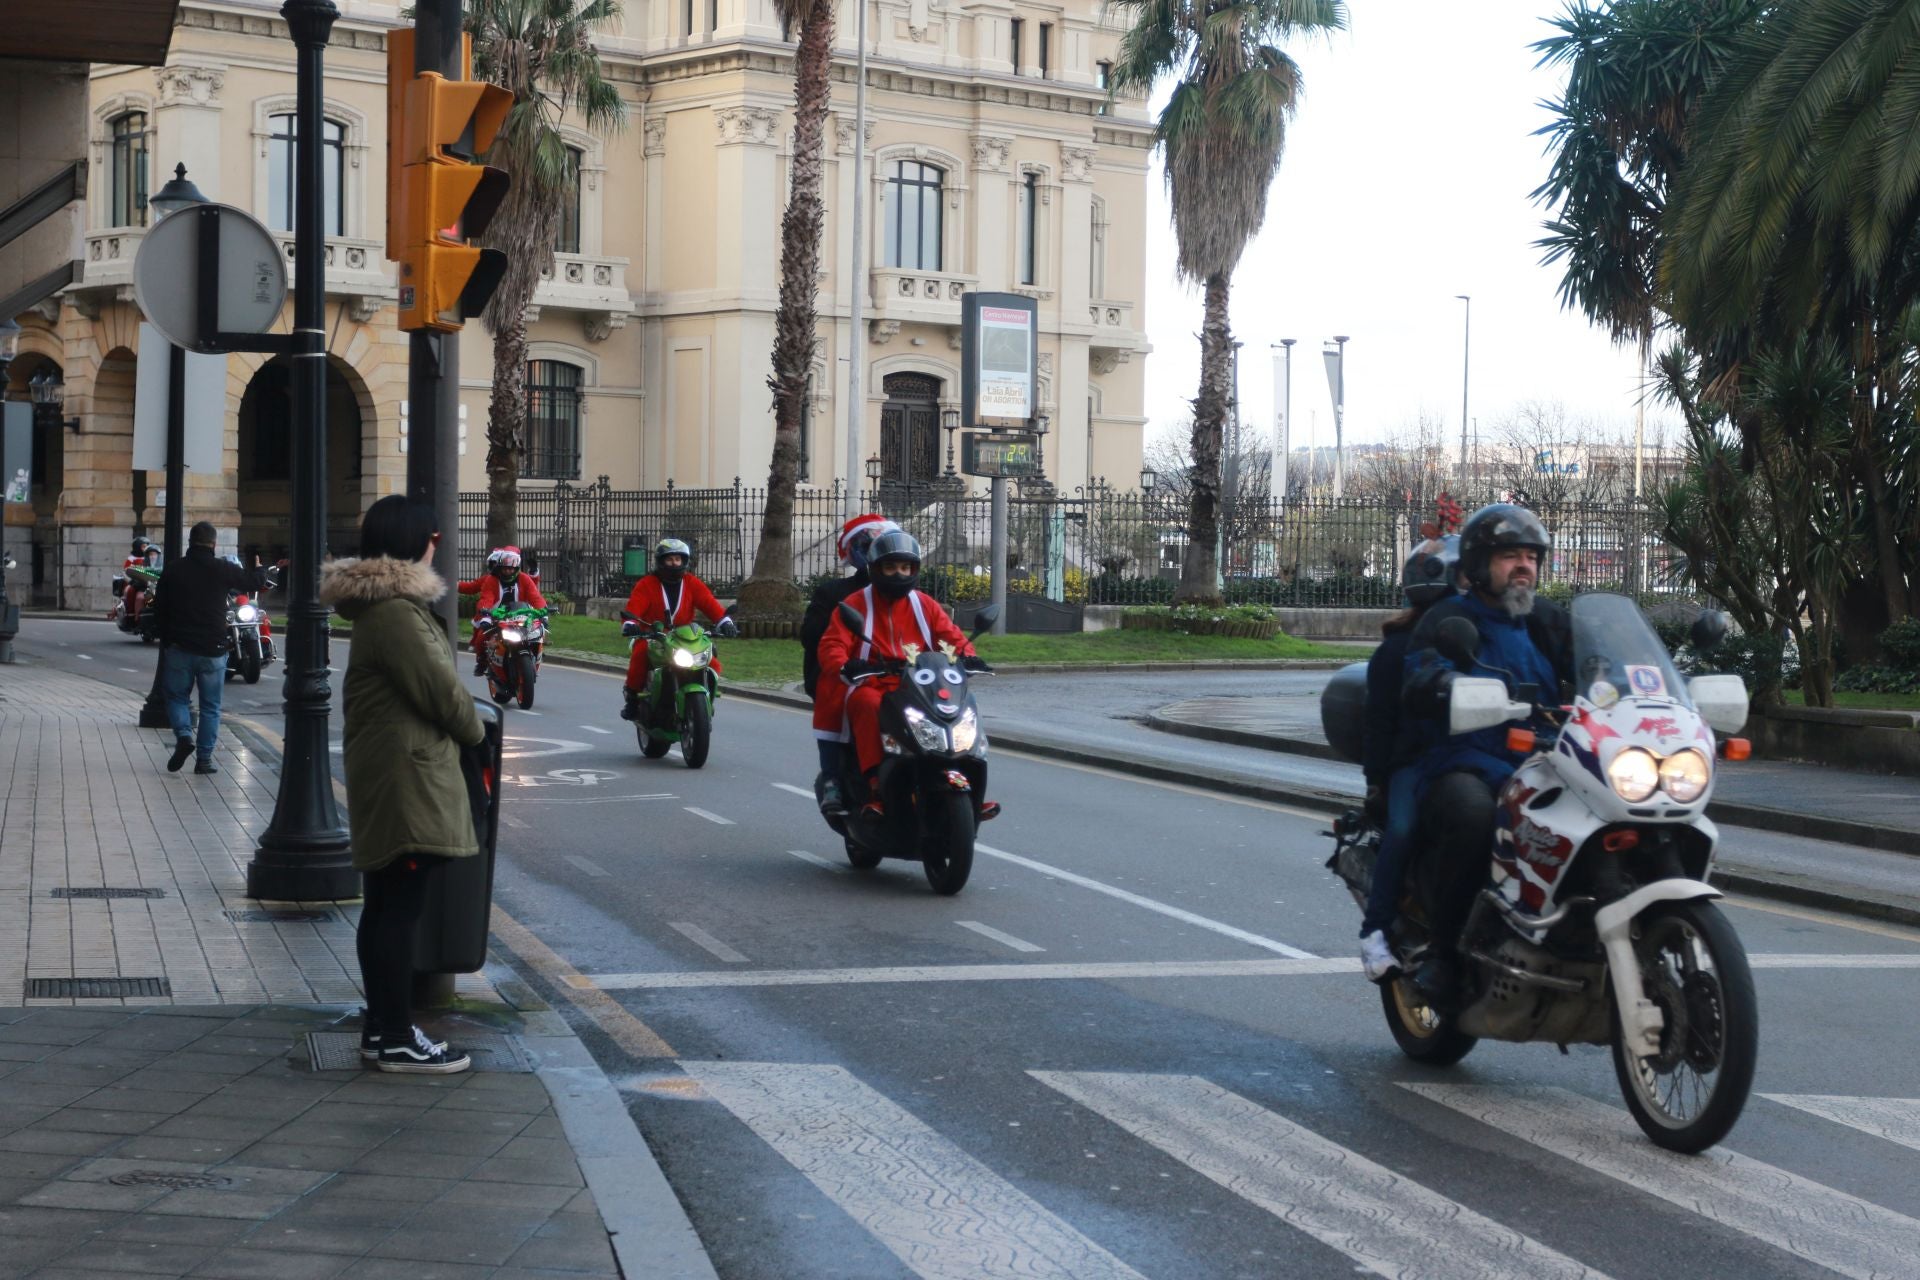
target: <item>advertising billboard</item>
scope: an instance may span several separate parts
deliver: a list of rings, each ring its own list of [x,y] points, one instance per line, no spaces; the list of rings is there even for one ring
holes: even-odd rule
[[[1038,412],[1035,375],[1038,361],[1037,301],[1019,294],[969,293],[963,296],[962,348],[964,365],[962,395],[963,427],[1024,424]]]

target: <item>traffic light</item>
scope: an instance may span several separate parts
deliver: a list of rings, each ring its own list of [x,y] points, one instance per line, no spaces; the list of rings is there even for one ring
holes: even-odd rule
[[[456,331],[484,306],[506,271],[505,253],[465,243],[481,234],[506,195],[511,181],[504,171],[477,163],[505,122],[514,95],[498,86],[471,80],[470,42],[463,47],[463,78],[452,81],[434,72],[413,72],[413,30],[392,31],[388,47],[388,257],[400,263],[399,328]]]

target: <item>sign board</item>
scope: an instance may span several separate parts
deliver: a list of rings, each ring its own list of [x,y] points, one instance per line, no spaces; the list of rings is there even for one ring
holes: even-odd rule
[[[184,352],[184,465],[187,470],[215,474],[223,470],[223,449],[226,409],[227,357],[207,354]],[[166,469],[168,403],[170,390],[171,354],[167,337],[157,326],[141,323],[139,354],[136,366],[133,460],[134,469],[159,471]],[[290,432],[291,422],[278,425]]]
[[[213,340],[216,333],[265,334],[279,317],[288,292],[286,263],[279,243],[257,219],[239,208],[211,203],[187,208],[163,218],[144,235],[134,263],[134,296],[143,315],[172,343],[190,350],[215,351],[224,349]],[[218,316],[201,315],[202,267],[214,273],[211,283]],[[212,263],[202,263],[202,246],[210,241],[216,248]]]
[[[4,418],[0,420],[0,494],[6,503],[25,503],[31,500],[31,476],[33,405],[25,402],[5,402],[0,408],[4,408]]]
[[[962,380],[962,427],[1025,425],[1037,414],[1036,373],[1038,362],[1037,301],[1019,294],[969,292],[963,295],[962,330],[963,373]]]
[[[961,435],[962,457],[962,470],[965,474],[979,477],[1020,479],[1040,476],[1042,472],[1037,445],[1037,437],[1031,434],[986,434],[968,432]]]

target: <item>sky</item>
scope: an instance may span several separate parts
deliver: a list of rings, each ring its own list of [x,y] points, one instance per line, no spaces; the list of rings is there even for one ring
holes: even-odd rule
[[[1271,344],[1295,337],[1292,362],[1293,446],[1304,446],[1312,423],[1322,446],[1332,444],[1332,403],[1321,353],[1323,339],[1346,333],[1346,441],[1356,444],[1389,439],[1423,412],[1440,418],[1455,443],[1461,433],[1464,292],[1472,297],[1469,416],[1479,418],[1482,440],[1497,439],[1494,424],[1525,400],[1556,401],[1612,439],[1631,438],[1638,384],[1635,354],[1560,306],[1557,269],[1539,264],[1542,210],[1529,197],[1546,175],[1541,100],[1558,96],[1564,82],[1555,68],[1536,69],[1531,43],[1551,33],[1543,20],[1563,10],[1563,0],[1476,0],[1461,6],[1422,0],[1349,0],[1349,30],[1287,47],[1303,70],[1303,91],[1264,223],[1234,275],[1232,325],[1240,341],[1243,421],[1271,432],[1276,395]],[[1148,437],[1186,423],[1198,380],[1200,291],[1175,279],[1175,246],[1161,172],[1151,175],[1146,316]],[[1649,440],[1663,414],[1649,405]]]

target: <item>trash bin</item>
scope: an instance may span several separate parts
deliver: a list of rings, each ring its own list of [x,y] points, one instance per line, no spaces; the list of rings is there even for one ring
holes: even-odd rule
[[[478,856],[447,859],[430,880],[414,943],[415,972],[451,974],[480,971],[486,964],[496,843],[498,831],[505,712],[488,699],[473,699],[484,731],[482,742],[461,750],[462,770],[467,783],[479,849]]]

